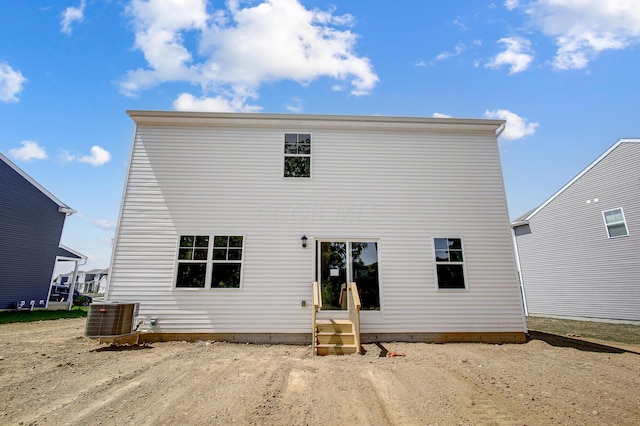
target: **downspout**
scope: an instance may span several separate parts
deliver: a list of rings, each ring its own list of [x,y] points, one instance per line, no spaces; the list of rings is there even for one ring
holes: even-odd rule
[[[528,311],[525,292],[523,284],[523,280],[520,261],[518,247],[515,232],[515,228],[511,227],[512,235],[512,240],[516,262],[517,271],[520,287],[525,316],[528,316]]]
[[[496,138],[497,140],[506,128],[506,122],[503,122],[501,126],[498,129],[496,134]]]

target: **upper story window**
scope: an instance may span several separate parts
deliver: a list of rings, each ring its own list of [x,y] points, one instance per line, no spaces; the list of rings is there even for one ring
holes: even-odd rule
[[[176,288],[240,288],[244,236],[223,236],[217,235],[212,238],[207,235],[185,235],[180,237],[178,251],[176,283]]]
[[[465,289],[464,267],[463,269],[464,261],[461,239],[457,238],[435,238],[434,240],[437,277],[439,289]]]
[[[311,134],[305,133],[285,133],[284,142],[284,178],[311,178]]]
[[[626,222],[622,208],[611,210],[603,212],[603,215],[609,239],[610,238],[622,236],[629,236]]]

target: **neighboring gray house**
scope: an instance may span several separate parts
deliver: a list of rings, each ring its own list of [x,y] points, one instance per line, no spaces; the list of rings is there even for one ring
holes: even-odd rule
[[[527,313],[533,315],[640,321],[640,139],[621,139],[571,181],[540,206],[512,222]]]
[[[48,298],[56,261],[72,261],[77,262],[83,260],[84,256],[59,244],[65,219],[75,211],[59,200],[14,164],[0,152],[0,310],[23,308],[43,308],[48,306]]]
[[[115,242],[106,301],[139,302],[139,314],[160,338],[310,342],[315,282],[320,283],[322,304],[318,319],[345,319],[344,303],[340,303],[341,284],[356,282],[361,301],[360,329],[363,341],[411,340],[416,341],[525,341],[526,327],[509,224],[496,134],[505,126],[502,120],[355,116],[128,111],[136,127]]]

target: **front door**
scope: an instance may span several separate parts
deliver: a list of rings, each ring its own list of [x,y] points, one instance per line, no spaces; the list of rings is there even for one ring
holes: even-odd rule
[[[356,282],[361,301],[361,310],[380,310],[378,255],[378,242],[340,241],[320,241],[318,248],[318,278],[321,288],[323,310],[341,310],[346,309],[346,295],[342,292],[343,284],[350,282]]]

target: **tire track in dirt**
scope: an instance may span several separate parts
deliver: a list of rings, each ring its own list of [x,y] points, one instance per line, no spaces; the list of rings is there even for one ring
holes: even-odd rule
[[[407,407],[406,401],[410,400],[410,396],[403,385],[396,380],[389,372],[369,369],[363,372],[363,376],[368,379],[374,391],[380,406],[384,415],[383,422],[393,425],[414,425],[423,424],[411,407]]]
[[[74,387],[66,392],[62,389],[53,397],[38,404],[32,414],[22,421],[26,424],[40,424],[64,422],[75,424],[82,424],[81,420],[91,417],[97,412],[104,411],[106,407],[123,398],[127,397],[145,383],[140,378],[144,373],[164,364],[168,359],[176,355],[171,353],[162,354],[158,353],[137,353],[141,351],[124,348],[119,352],[121,359],[110,357],[112,362],[100,366],[99,371],[110,370],[113,375],[101,375],[99,379],[80,379],[74,382]],[[70,363],[70,370],[75,367],[75,363]],[[62,371],[62,374],[70,374],[69,371]]]

